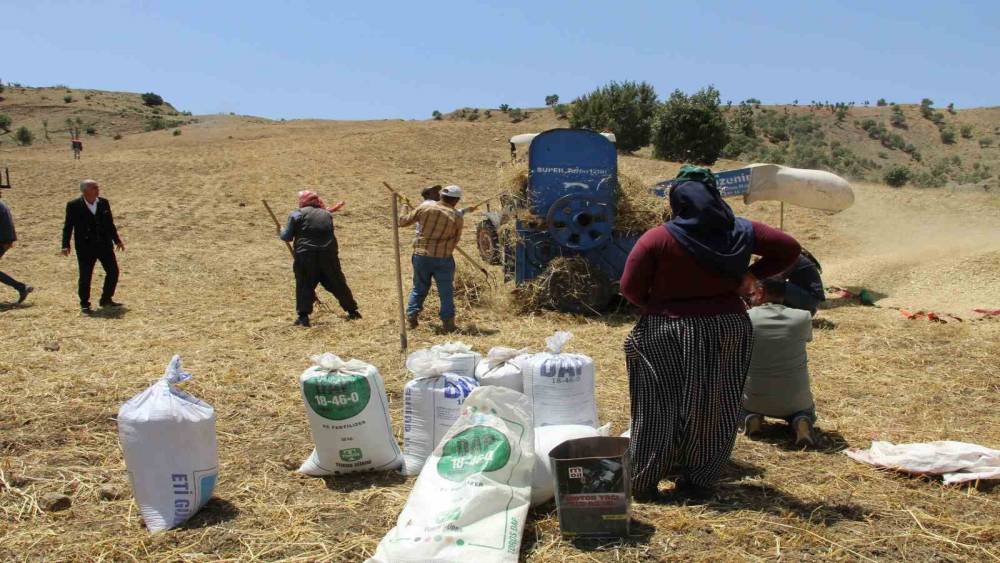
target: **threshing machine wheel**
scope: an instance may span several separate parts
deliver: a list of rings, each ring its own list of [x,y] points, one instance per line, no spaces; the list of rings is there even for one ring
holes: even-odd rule
[[[477,247],[480,257],[489,264],[493,265],[497,265],[501,264],[501,250],[498,232],[496,226],[488,219],[484,219],[477,224],[476,229],[476,235]]]
[[[608,204],[588,195],[580,194],[572,194],[561,197],[552,204],[547,215],[548,230],[554,241],[565,248],[578,251],[592,250],[605,244],[611,237],[613,226],[611,222],[611,211]]]

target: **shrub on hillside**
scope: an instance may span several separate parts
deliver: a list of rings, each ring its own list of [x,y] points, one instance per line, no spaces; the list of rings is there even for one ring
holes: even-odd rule
[[[922,116],[927,119],[931,119],[933,112],[933,101],[928,98],[924,98],[921,102],[920,107],[920,111]]]
[[[12,121],[10,116],[6,114],[0,114],[0,128],[5,132],[9,132]]]
[[[502,113],[506,113],[510,110],[510,106],[508,104],[504,103],[505,104],[500,104],[499,109]]]
[[[183,132],[179,129],[174,129],[172,133],[173,136],[180,136],[182,133]]]
[[[930,118],[929,118],[934,124],[940,128],[943,127],[944,123],[945,115],[941,112],[933,112]]]
[[[156,131],[176,127],[183,124],[185,122],[178,120],[169,120],[159,116],[154,116],[147,121],[145,128],[146,131]]]
[[[615,134],[617,149],[626,152],[631,152],[649,144],[653,122],[658,107],[657,96],[653,87],[649,83],[623,82],[610,82],[610,83],[574,100],[570,114],[570,126],[577,128],[585,128],[597,131],[609,130]]]
[[[124,137],[120,134],[122,133],[116,133],[113,137],[114,140],[120,140]]]
[[[163,105],[164,101],[161,96],[151,92],[148,92],[141,95],[141,98],[144,104],[148,106],[156,106]]]
[[[552,106],[556,105],[559,101],[559,97],[556,93],[545,97],[545,106]]]
[[[440,111],[436,110],[435,109],[432,113],[432,118],[435,120],[440,120],[442,119],[442,115]]]
[[[85,131],[87,135],[93,136],[97,134],[96,127],[91,125],[87,127]]]
[[[32,133],[27,127],[22,126],[15,132],[14,137],[17,143],[23,146],[27,146],[32,144],[34,139],[34,135]]]
[[[526,112],[524,112],[519,108],[512,108],[514,109],[509,109],[507,113],[510,118],[512,123],[518,123],[526,118]]]
[[[941,129],[940,134],[940,138],[942,143],[947,144],[953,144],[955,141],[955,132],[952,128],[949,127]]]
[[[890,118],[890,122],[892,126],[899,128],[906,128],[906,120],[904,115],[900,106],[894,104],[891,109],[892,109]]]
[[[571,107],[567,104],[557,104],[553,106],[553,110],[558,119],[567,119]]]
[[[961,137],[967,139],[971,139],[973,135],[973,127],[967,124],[960,127],[960,133]]]
[[[947,107],[947,111],[951,114],[956,114],[956,112],[954,108],[954,103],[949,103]]]
[[[73,102],[73,96],[71,95],[65,95],[63,98],[63,99],[65,103],[69,103]]]
[[[988,137],[984,137],[979,139],[978,143],[979,143],[980,148],[987,148],[993,145],[994,140],[992,138]]]
[[[708,86],[689,96],[676,89],[661,107],[653,124],[652,140],[654,147],[654,156],[670,160],[710,164],[717,160],[722,150],[729,143],[729,131],[720,107],[719,91],[712,86]]]
[[[887,103],[885,99],[883,98],[879,98],[877,101],[876,105],[879,107],[883,107],[887,105]]]
[[[906,184],[911,179],[912,175],[911,171],[908,167],[901,165],[895,165],[887,170],[883,177],[884,182],[888,185],[894,187],[900,187]]]
[[[734,134],[740,134],[749,137],[756,137],[756,130],[754,122],[754,114],[750,105],[745,102],[741,102],[735,114],[729,123],[730,128]]]

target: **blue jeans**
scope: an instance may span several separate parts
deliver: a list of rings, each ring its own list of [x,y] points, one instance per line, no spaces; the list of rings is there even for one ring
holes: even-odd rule
[[[410,293],[406,312],[407,316],[415,316],[422,310],[424,301],[430,289],[432,280],[436,284],[441,304],[440,313],[440,319],[446,319],[453,318],[455,314],[453,285],[455,269],[455,262],[453,257],[444,258],[412,255],[413,275],[413,287]]]

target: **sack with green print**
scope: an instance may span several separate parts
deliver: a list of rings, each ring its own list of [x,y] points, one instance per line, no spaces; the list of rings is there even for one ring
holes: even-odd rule
[[[524,394],[499,386],[476,387],[465,401],[460,416],[427,460],[397,521],[397,525],[383,538],[370,562],[464,561],[513,563],[517,561],[524,524],[529,506],[534,465],[534,440],[529,401]]]
[[[355,359],[345,362],[331,352],[311,357],[315,365],[306,370],[300,377],[300,384],[315,446],[311,455],[297,471],[307,475],[320,476],[363,471],[391,470],[400,467],[402,460],[401,452],[392,433],[387,399],[382,378],[374,366]]]

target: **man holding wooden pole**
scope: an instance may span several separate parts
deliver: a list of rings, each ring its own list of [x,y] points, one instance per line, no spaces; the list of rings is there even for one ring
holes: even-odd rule
[[[452,255],[460,239],[463,225],[463,217],[456,207],[463,194],[460,186],[450,185],[440,191],[440,201],[423,203],[415,208],[406,203],[408,209],[399,220],[399,226],[404,228],[419,222],[420,227],[415,239],[412,259],[413,271],[413,287],[410,293],[406,311],[407,325],[414,330],[419,324],[418,318],[432,282],[436,283],[441,304],[440,316],[444,332],[456,331],[453,292],[455,262]]]
[[[294,324],[298,326],[310,327],[309,315],[312,313],[316,286],[320,284],[336,297],[340,305],[348,314],[348,320],[362,319],[357,305],[341,268],[337,242],[334,232],[332,213],[343,207],[343,201],[328,209],[316,192],[305,190],[298,193],[298,208],[289,215],[287,225],[279,233],[279,237],[286,242],[293,242],[294,254],[293,269],[296,281],[296,306],[298,317]]]

